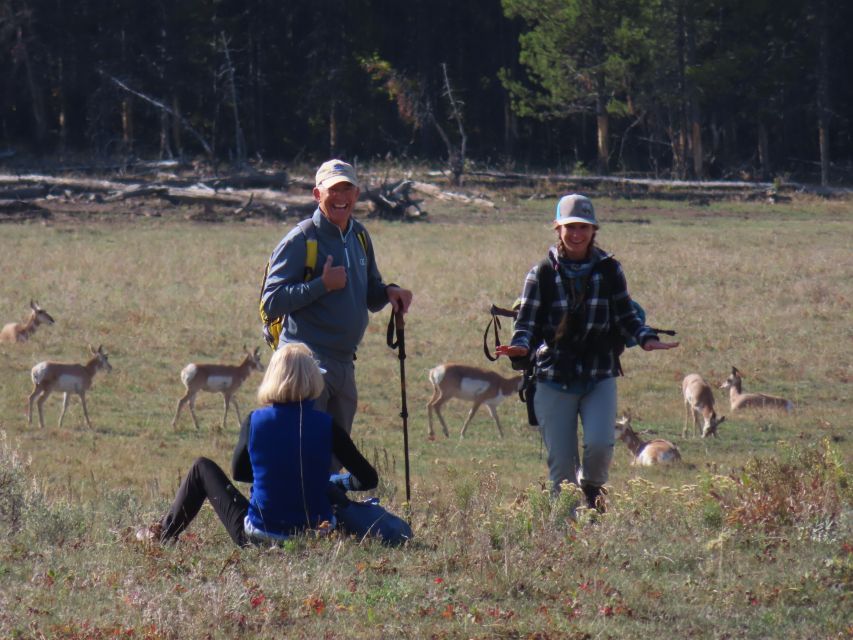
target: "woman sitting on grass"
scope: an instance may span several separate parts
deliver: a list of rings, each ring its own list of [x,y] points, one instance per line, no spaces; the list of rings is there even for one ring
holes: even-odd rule
[[[351,502],[346,496],[346,490],[371,490],[379,484],[377,472],[356,448],[349,435],[326,414],[312,408],[313,401],[324,389],[322,373],[307,346],[290,342],[274,352],[258,391],[258,401],[266,406],[249,414],[243,422],[239,439],[232,458],[232,475],[236,481],[252,483],[251,497],[248,501],[228,479],[222,469],[211,460],[201,457],[195,461],[181,485],[168,513],[156,523],[139,531],[136,538],[173,542],[196,516],[207,497],[233,540],[240,547],[280,541],[308,529],[330,530],[337,527],[360,538],[379,537],[385,544],[398,545],[409,539],[412,533],[408,524],[376,504]],[[328,476],[333,454],[351,473]]]

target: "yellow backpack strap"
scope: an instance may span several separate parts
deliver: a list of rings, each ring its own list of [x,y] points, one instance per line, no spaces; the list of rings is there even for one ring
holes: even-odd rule
[[[366,230],[362,229],[357,233],[357,237],[361,244],[366,255],[369,255],[368,242]]]
[[[318,255],[318,242],[316,238],[308,238],[306,241],[306,257],[303,281],[307,282],[313,279]]]
[[[259,313],[263,323],[266,324],[268,323],[268,319],[263,303],[263,294],[267,277],[269,271],[270,265],[269,260],[265,267],[261,283],[260,291],[259,296]]]
[[[282,318],[270,318],[264,309],[263,298],[263,292],[270,266],[269,260],[264,271],[259,299],[259,312],[262,322],[264,339],[273,351],[277,348],[282,328]]]
[[[263,325],[263,332],[266,343],[274,350],[277,348],[283,328],[284,317],[270,318],[264,309],[263,298],[263,293],[271,262],[268,261],[264,272],[259,299],[259,312]],[[312,219],[309,218],[300,222],[298,226],[306,238],[306,255],[303,280],[307,282],[313,278],[315,272],[318,253],[318,243]]]
[[[316,268],[318,253],[318,242],[316,234],[316,229],[313,223],[313,219],[309,218],[301,221],[298,225],[306,239],[306,255],[303,281],[307,282],[313,279]]]
[[[367,231],[362,224],[354,220],[353,219],[354,228],[353,228],[366,256],[368,260],[368,266],[373,258],[372,249],[372,244],[369,238]]]

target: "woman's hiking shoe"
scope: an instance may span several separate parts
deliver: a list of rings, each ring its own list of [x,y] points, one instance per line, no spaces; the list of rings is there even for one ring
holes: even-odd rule
[[[605,487],[600,487],[588,485],[583,485],[582,489],[586,499],[588,509],[594,509],[603,514],[606,512],[606,506],[605,497],[607,493]]]

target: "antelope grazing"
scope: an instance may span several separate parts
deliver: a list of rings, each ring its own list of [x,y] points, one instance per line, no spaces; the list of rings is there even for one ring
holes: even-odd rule
[[[788,412],[793,411],[793,403],[785,398],[759,393],[743,393],[742,388],[742,383],[743,375],[734,367],[732,367],[732,373],[721,386],[720,388],[729,390],[730,403],[732,412],[749,408],[761,408],[782,409]]]
[[[441,364],[430,370],[429,378],[434,388],[433,396],[427,405],[428,411],[428,438],[434,439],[433,419],[432,414],[434,409],[440,421],[445,435],[449,437],[448,429],[440,410],[441,406],[450,399],[457,398],[472,401],[473,405],[462,426],[460,437],[464,438],[467,427],[473,416],[481,404],[485,404],[498,429],[499,436],[503,438],[503,432],[495,409],[503,400],[518,391],[522,381],[521,375],[505,378],[494,372],[475,367],[458,364]]]
[[[630,417],[624,416],[615,423],[616,437],[627,445],[633,457],[632,465],[648,466],[676,462],[681,460],[681,455],[676,445],[664,439],[655,439],[647,442],[642,440],[636,432],[632,430]]]
[[[30,302],[30,314],[24,323],[8,323],[0,331],[0,342],[21,343],[25,343],[41,324],[52,324],[56,321],[47,312],[31,299]]]
[[[682,388],[685,406],[685,418],[682,437],[686,437],[689,419],[691,414],[693,419],[693,433],[700,430],[699,424],[700,418],[704,422],[700,432],[703,438],[713,435],[717,437],[717,426],[725,421],[725,416],[718,418],[714,408],[715,401],[711,386],[698,374],[688,374],[683,381]]]
[[[229,405],[233,402],[238,420],[238,425],[242,423],[237,402],[233,397],[235,393],[254,370],[264,372],[264,367],[260,361],[259,348],[255,348],[253,353],[244,347],[246,354],[241,363],[237,365],[209,364],[199,364],[191,363],[185,366],[181,373],[181,379],[186,389],[186,393],[178,402],[176,413],[171,425],[175,429],[182,407],[188,403],[190,411],[195,427],[199,430],[199,424],[194,411],[195,397],[199,391],[222,393],[224,398],[224,412],[222,420],[222,430],[225,426]]]
[[[43,410],[43,404],[47,397],[54,391],[64,392],[63,404],[59,419],[60,429],[69,403],[69,395],[73,393],[80,396],[87,427],[92,428],[87,409],[85,394],[91,386],[95,374],[102,369],[110,372],[112,368],[108,360],[108,356],[101,345],[97,350],[89,346],[92,357],[86,364],[66,364],[49,361],[41,362],[34,366],[31,371],[31,376],[34,388],[28,399],[28,424],[32,424],[32,409],[33,401],[38,397],[36,402],[38,410],[40,427],[44,429]]]

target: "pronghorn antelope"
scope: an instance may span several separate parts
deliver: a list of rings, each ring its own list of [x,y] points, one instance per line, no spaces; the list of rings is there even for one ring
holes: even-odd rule
[[[787,412],[793,411],[793,403],[785,398],[759,393],[743,393],[742,388],[742,380],[744,376],[733,366],[731,374],[719,388],[729,390],[731,410],[733,412],[743,409],[750,408],[760,408],[783,409]]]
[[[112,370],[107,354],[100,345],[97,350],[89,346],[92,357],[84,364],[68,364],[49,361],[41,362],[34,366],[31,371],[31,376],[34,388],[28,399],[28,424],[32,424],[32,407],[34,399],[38,409],[40,427],[44,429],[43,412],[43,404],[47,397],[54,391],[64,392],[63,404],[59,419],[60,429],[69,403],[69,395],[73,393],[80,396],[84,415],[88,427],[92,429],[87,409],[85,394],[91,386],[95,374],[102,369],[108,372]]]
[[[194,411],[195,397],[199,391],[222,393],[224,398],[224,412],[222,420],[222,430],[225,426],[229,405],[233,402],[238,420],[238,424],[242,423],[237,402],[233,397],[235,393],[254,370],[264,371],[264,367],[260,361],[259,348],[255,348],[253,353],[244,347],[246,354],[241,363],[237,365],[209,364],[199,364],[191,363],[185,366],[181,372],[181,379],[186,389],[186,393],[178,402],[176,412],[171,425],[175,429],[180,412],[184,405],[188,404],[195,427],[200,428]]]
[[[55,319],[31,299],[30,302],[30,313],[27,319],[22,323],[8,323],[0,331],[0,342],[25,343],[41,324],[53,324]]]
[[[724,416],[718,418],[714,408],[715,401],[711,386],[698,374],[693,373],[686,376],[683,381],[682,388],[685,407],[685,418],[682,437],[686,437],[689,419],[691,414],[693,419],[693,433],[700,429],[699,422],[701,417],[703,423],[701,434],[703,438],[713,435],[717,437],[717,426],[726,420]]]
[[[615,423],[616,437],[625,443],[633,456],[632,464],[644,466],[650,466],[656,464],[670,463],[682,460],[677,445],[663,439],[655,439],[647,442],[642,440],[637,433],[632,430],[630,417],[624,416]]]
[[[463,424],[460,435],[464,438],[467,427],[473,416],[481,404],[485,404],[496,425],[501,438],[503,433],[495,408],[504,400],[518,391],[522,381],[521,375],[505,378],[494,372],[471,366],[450,363],[437,366],[429,371],[429,378],[434,388],[433,396],[427,405],[428,411],[428,435],[430,439],[434,438],[433,420],[432,415],[434,409],[440,421],[445,435],[449,437],[448,429],[440,410],[441,406],[450,399],[457,398],[472,401],[473,405]]]

